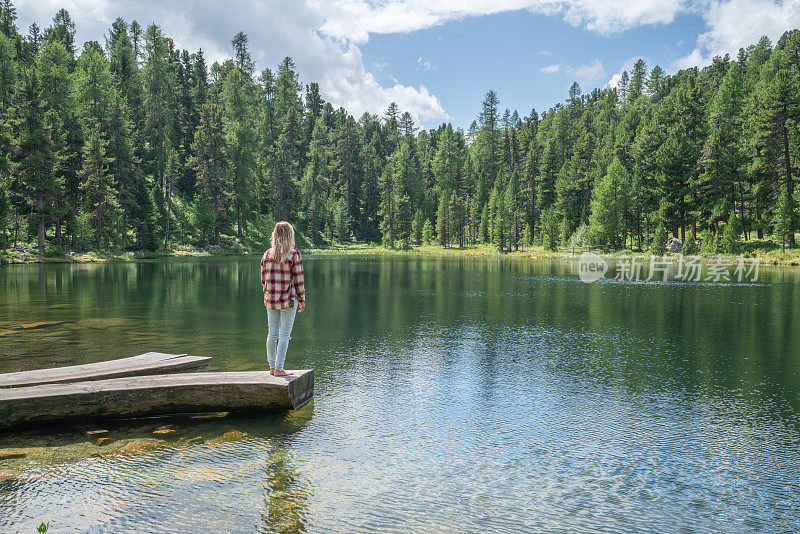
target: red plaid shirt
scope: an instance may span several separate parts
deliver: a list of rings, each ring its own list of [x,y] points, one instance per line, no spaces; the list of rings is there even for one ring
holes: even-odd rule
[[[298,250],[292,249],[287,259],[280,263],[275,262],[272,257],[271,248],[264,253],[261,262],[261,282],[264,293],[264,304],[269,309],[283,309],[287,307],[294,307],[295,298],[301,304],[305,302],[304,276],[301,254]]]

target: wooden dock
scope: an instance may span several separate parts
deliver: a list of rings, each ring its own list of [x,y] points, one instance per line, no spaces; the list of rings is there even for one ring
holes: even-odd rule
[[[50,384],[0,390],[0,429],[23,425],[88,419],[123,418],[179,413],[235,411],[265,411],[300,407],[313,396],[313,370],[306,370],[287,377],[273,377],[267,371],[245,372],[183,373],[171,375],[140,376],[85,382]]]
[[[211,361],[210,357],[191,356],[184,354],[179,355],[154,352],[149,352],[144,354],[127,358],[82,365],[0,374],[0,388],[32,386],[43,384],[77,382],[145,375],[151,375],[208,370]]]
[[[25,372],[0,374],[0,429],[36,424],[138,417],[179,413],[265,411],[298,408],[313,397],[313,370],[294,371],[294,375],[275,377],[264,371],[242,372],[183,372],[189,370],[208,369],[210,358],[156,353],[148,353],[139,356],[101,363]]]

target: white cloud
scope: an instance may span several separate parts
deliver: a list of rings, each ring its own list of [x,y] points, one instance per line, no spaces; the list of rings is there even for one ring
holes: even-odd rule
[[[417,61],[417,71],[421,70],[425,71],[436,70],[435,66],[432,66],[430,60],[426,60],[421,56],[420,56]]]
[[[471,17],[525,9],[533,12],[560,16],[570,24],[603,34],[616,33],[630,28],[648,24],[664,24],[672,22],[677,14],[687,9],[687,0],[496,0],[490,3],[483,0],[440,0],[436,2],[425,0],[309,0],[325,16],[321,31],[335,38],[351,40],[358,43],[366,42],[371,34],[405,33],[433,27],[451,21]]]
[[[612,34],[643,25],[662,24],[667,24],[672,22],[677,14],[686,10],[688,6],[688,0],[575,0],[571,1],[561,0],[545,0],[538,2],[531,2],[540,5],[532,8],[536,11],[561,13],[565,21],[577,27],[583,27],[601,34]]]
[[[372,72],[383,72],[393,85],[380,84],[364,65],[360,45],[368,41],[371,35],[411,32],[466,18],[519,10],[559,17],[571,25],[604,35],[616,33],[644,25],[669,24],[679,13],[694,12],[702,15],[706,25],[691,53],[673,63],[672,69],[708,64],[714,55],[728,53],[735,55],[739,47],[754,43],[764,34],[775,40],[787,29],[800,26],[800,0],[495,0],[491,3],[484,0],[272,0],[242,0],[234,2],[213,2],[142,0],[16,0],[16,5],[23,30],[34,20],[45,28],[58,8],[65,7],[77,24],[79,45],[90,39],[101,41],[116,16],[145,24],[156,21],[179,47],[195,50],[201,46],[210,62],[231,56],[230,38],[241,29],[248,34],[253,57],[259,69],[276,65],[285,54],[293,57],[305,81],[319,81],[324,98],[356,115],[366,111],[380,114],[392,99],[420,120],[440,120],[448,117],[438,97],[424,86],[399,83],[388,71],[388,65],[381,63],[371,65]],[[540,70],[546,73],[563,72],[586,84],[594,84],[608,76],[600,61],[573,67],[564,67],[554,64]],[[421,56],[417,61],[419,71],[436,68]],[[612,86],[616,83],[627,62],[609,79]]]
[[[696,48],[689,54],[673,63],[670,67],[677,69],[698,65],[703,66],[709,64],[714,56],[728,53],[735,57],[740,48],[756,43],[761,36],[766,35],[775,42],[785,31],[800,26],[800,0],[737,0],[721,1],[717,0],[706,3],[702,12],[707,30],[699,35]]]
[[[576,67],[565,67],[565,73],[581,84],[587,86],[595,85],[607,77],[603,64],[600,60],[596,60],[589,64],[582,64]]]
[[[676,71],[697,66],[703,66],[710,63],[710,58],[708,58],[696,47],[692,52],[674,61],[670,65],[670,71]]]
[[[343,106],[356,117],[365,112],[382,113],[391,101],[396,101],[401,110],[411,112],[418,121],[449,118],[438,98],[425,87],[402,84],[396,81],[391,86],[381,85],[365,67],[360,49],[353,41],[337,39],[319,32],[324,20],[317,8],[304,1],[278,0],[265,3],[254,0],[220,3],[210,1],[195,9],[185,3],[144,0],[135,3],[121,0],[17,0],[16,5],[19,17],[18,25],[25,28],[34,20],[42,27],[48,26],[54,13],[63,6],[68,10],[76,24],[78,48],[87,40],[104,41],[104,36],[114,19],[119,16],[129,21],[136,19],[144,26],[153,21],[160,25],[166,35],[174,39],[176,46],[194,51],[202,47],[209,64],[216,60],[224,60],[232,55],[230,40],[240,30],[248,34],[251,53],[258,69],[275,66],[286,55],[293,57],[304,82],[319,82],[323,96],[336,107]]]

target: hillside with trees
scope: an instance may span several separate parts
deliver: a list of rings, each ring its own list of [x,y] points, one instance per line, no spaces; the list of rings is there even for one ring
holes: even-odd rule
[[[533,245],[551,248],[590,242],[647,251],[655,235],[702,238],[704,252],[735,252],[741,239],[768,239],[793,247],[799,220],[795,182],[800,158],[800,30],[787,31],[774,45],[765,37],[732,57],[716,57],[708,67],[683,70],[672,75],[639,60],[617,85],[584,93],[576,82],[564,101],[541,113],[503,110],[496,92],[486,92],[480,115],[465,132],[446,123],[433,130],[418,130],[412,115],[391,104],[382,116],[365,114],[357,118],[325,101],[316,82],[303,85],[292,58],[257,73],[243,32],[231,39],[232,58],[208,67],[202,51],[179,50],[158,26],[115,20],[102,44],[92,40],[78,47],[70,14],[62,8],[44,30],[35,23],[22,35],[11,0],[0,3],[0,243],[5,248],[33,242],[41,254],[51,251],[162,250],[181,244],[197,245],[241,243],[254,249],[265,246],[274,220],[287,220],[296,225],[303,245],[322,247],[345,242],[372,242],[403,249],[429,241],[453,247],[489,242],[502,251]]]

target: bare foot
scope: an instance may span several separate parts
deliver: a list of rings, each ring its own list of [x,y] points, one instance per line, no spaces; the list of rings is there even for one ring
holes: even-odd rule
[[[272,374],[275,376],[284,376],[291,375],[295,374],[291,371],[281,370],[274,370],[276,371]]]
[[[276,369],[274,368],[270,368],[270,375],[275,375]]]

